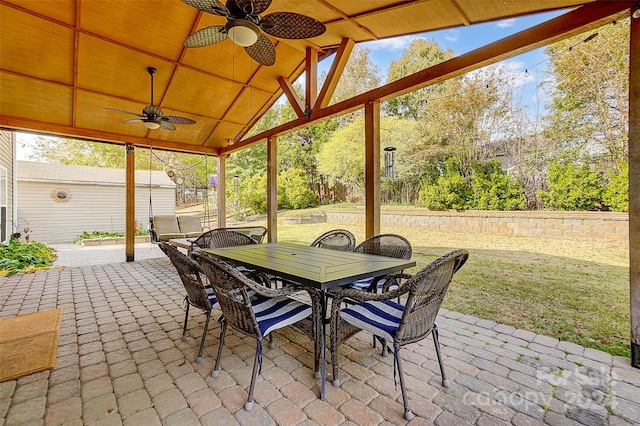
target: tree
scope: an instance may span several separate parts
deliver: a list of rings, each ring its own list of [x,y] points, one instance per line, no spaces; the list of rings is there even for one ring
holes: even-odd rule
[[[394,60],[390,63],[387,78],[388,83],[430,67],[449,59],[454,56],[451,50],[443,51],[441,47],[433,40],[427,40],[420,38],[414,38],[409,47],[404,50],[402,55],[399,60]],[[422,106],[430,96],[436,95],[439,91],[440,84],[436,84],[389,100],[384,103],[384,109],[387,114],[409,119],[417,120],[421,118]]]
[[[448,80],[442,85],[441,92],[424,105],[422,114],[424,118],[420,122],[421,138],[419,143],[412,147],[411,154],[414,163],[425,166],[425,174],[449,157],[456,157],[464,178],[469,178],[473,175],[472,164],[477,162],[484,163],[495,157],[495,144],[500,141],[511,140],[524,137],[529,128],[522,123],[526,118],[521,100],[521,90],[515,76],[501,65],[487,67],[470,73],[464,76]]]
[[[538,195],[545,207],[554,210],[564,210],[568,211],[577,210],[591,210],[601,206],[603,189],[603,178],[599,172],[592,171],[588,164],[576,165],[570,162],[565,163],[555,163],[550,166],[547,178],[549,191],[539,191]]]
[[[346,127],[338,130],[331,137],[320,149],[318,156],[318,171],[327,177],[332,184],[339,183],[345,185],[355,199],[364,195],[365,172],[365,155],[364,118],[360,117]],[[400,119],[396,117],[382,117],[380,125],[381,131],[381,143],[385,146],[394,146],[396,150],[396,161],[397,175],[395,181],[391,181],[385,177],[385,189],[398,194],[405,185],[417,184],[414,166],[406,154],[410,145],[418,139],[417,125],[415,121]],[[382,155],[379,161],[383,162]]]
[[[29,156],[29,160],[71,165],[81,165],[94,167],[113,168],[124,168],[125,164],[125,148],[123,145],[111,144],[100,142],[91,142],[65,138],[53,137],[46,137],[38,136],[33,142],[33,148],[32,152]],[[148,150],[136,150],[136,169],[140,166],[148,166]]]
[[[595,38],[591,37],[592,33],[587,33],[573,37],[551,45],[546,51],[550,58],[549,77],[552,84],[547,85],[552,100],[546,120],[546,137],[562,144],[565,151],[571,158],[590,163],[595,160],[600,170],[617,169],[618,165],[628,158],[628,110],[629,50],[630,22],[628,18],[615,24],[600,28]]]
[[[369,57],[369,49],[358,45],[354,47],[348,60],[343,73],[336,87],[330,103],[334,104],[373,89],[381,85],[381,73],[379,67],[372,62]],[[322,75],[321,80],[326,79],[326,75]]]

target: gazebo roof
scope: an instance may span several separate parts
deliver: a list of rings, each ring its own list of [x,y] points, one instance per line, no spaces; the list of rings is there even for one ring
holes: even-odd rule
[[[273,0],[266,13],[286,11],[312,16],[326,25],[327,31],[321,36],[304,40],[273,39],[278,59],[273,66],[263,66],[250,59],[243,49],[229,40],[203,48],[185,48],[183,43],[191,33],[206,26],[225,24],[225,18],[204,13],[178,0],[99,1],[81,0],[0,0],[0,126],[10,128],[136,145],[218,154],[242,139],[253,125],[308,67],[310,55],[320,60],[334,52],[347,41],[356,43],[468,25],[583,5],[593,0],[542,0],[538,1],[494,0],[304,0]],[[154,84],[154,105],[160,106],[166,115],[183,116],[197,121],[195,125],[177,125],[177,131],[148,130],[141,124],[121,124],[124,119],[135,118],[104,108],[109,108],[139,113],[150,101],[150,83],[147,67],[157,67]]]

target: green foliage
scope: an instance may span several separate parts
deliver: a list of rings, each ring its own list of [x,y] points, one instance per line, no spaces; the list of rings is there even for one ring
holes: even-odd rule
[[[613,170],[610,170],[607,177],[609,184],[605,186],[603,193],[603,202],[611,211],[620,212],[629,212],[629,161],[619,163],[619,173],[617,173]]]
[[[453,51],[449,50],[445,51],[433,40],[427,40],[420,38],[414,38],[408,48],[404,50],[402,55],[398,60],[394,60],[390,63],[387,78],[387,82],[391,82],[435,65],[453,57]],[[384,110],[389,114],[408,119],[417,120],[422,117],[422,105],[427,102],[428,96],[438,95],[440,84],[431,86],[408,93],[391,99],[384,103]]]
[[[472,199],[473,195],[472,189],[466,178],[462,176],[459,166],[453,157],[444,163],[442,173],[434,182],[425,181],[420,191],[420,197],[424,205],[431,210],[466,209]]]
[[[251,176],[242,181],[240,185],[240,193],[239,202],[242,207],[247,208],[256,213],[261,214],[267,214],[267,195],[266,191],[267,187],[267,178],[265,173],[261,175],[257,175]]]
[[[315,193],[311,190],[307,181],[305,171],[299,168],[295,168],[280,172],[278,179],[277,191],[278,203],[278,208],[291,209],[298,209],[317,206],[317,201]],[[267,213],[267,179],[266,175],[257,175],[249,178],[241,185],[239,201],[241,206],[259,214],[263,214]]]
[[[547,177],[549,189],[548,191],[539,190],[537,194],[545,207],[554,210],[592,210],[601,204],[603,191],[603,178],[600,173],[592,171],[587,163],[579,166],[572,163],[554,163],[549,168]]]
[[[493,160],[485,164],[473,163],[473,168],[474,174],[472,179],[473,201],[471,208],[482,210],[522,210],[526,202],[523,189],[518,182],[512,180],[507,174],[498,160]]]
[[[40,268],[50,267],[57,256],[54,249],[43,243],[37,242],[22,242],[12,236],[7,244],[0,244],[0,275],[5,275],[9,276],[18,273],[28,273]]]
[[[310,188],[308,183],[305,178],[306,174],[304,170],[300,168],[296,168],[282,171],[278,177],[278,207],[288,209],[302,209],[317,206],[317,199],[315,194]]]
[[[84,231],[74,239],[74,244],[82,244],[82,241],[86,239],[102,239],[124,237],[126,233],[118,232],[94,231],[90,232]],[[137,221],[136,222],[136,236],[142,236],[151,234],[149,229],[143,229],[143,224]]]

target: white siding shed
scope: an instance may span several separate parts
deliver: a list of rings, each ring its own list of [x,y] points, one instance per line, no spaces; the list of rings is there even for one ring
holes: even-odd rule
[[[30,229],[30,240],[53,244],[69,243],[85,231],[125,232],[125,170],[82,166],[17,161],[17,216],[27,222]],[[175,184],[163,171],[136,171],[135,180],[135,217],[142,229],[149,229],[150,206],[154,215],[175,215]]]
[[[13,191],[14,187],[14,162],[15,152],[14,133],[6,130],[0,130],[0,242],[4,242],[8,240],[13,230],[13,225],[14,195]]]

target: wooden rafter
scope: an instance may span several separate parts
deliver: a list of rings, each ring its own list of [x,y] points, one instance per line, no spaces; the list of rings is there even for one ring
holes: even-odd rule
[[[343,39],[337,51],[332,65],[318,97],[312,109],[323,108],[328,105],[346,66],[346,64],[355,45],[354,41],[350,39]]]
[[[279,77],[278,81],[283,92],[287,98],[290,104],[299,118],[304,116],[304,110],[305,108],[303,102],[299,97],[295,91],[292,83],[287,79],[283,77]]]

